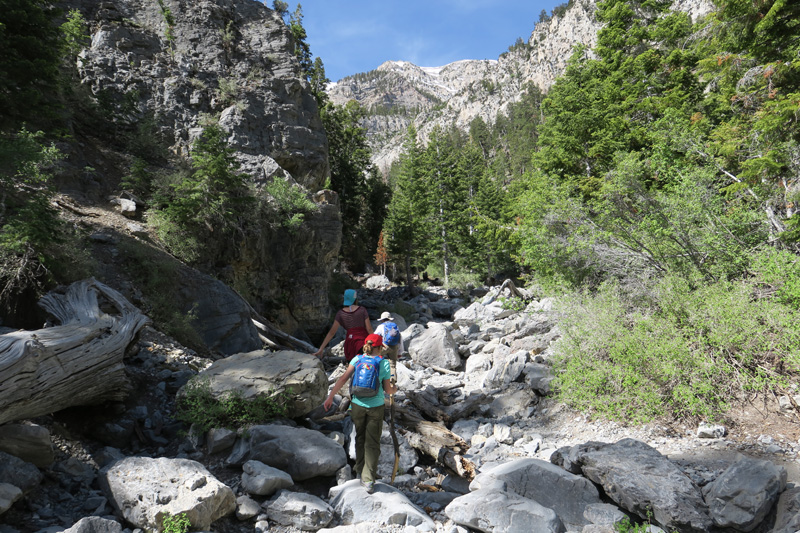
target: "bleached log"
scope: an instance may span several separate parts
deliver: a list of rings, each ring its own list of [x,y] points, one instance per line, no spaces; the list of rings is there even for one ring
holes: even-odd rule
[[[462,400],[452,405],[442,405],[437,397],[436,393],[431,386],[422,391],[406,391],[406,396],[416,408],[420,410],[424,415],[430,419],[442,422],[449,425],[462,418],[470,414],[480,407],[481,403],[485,400],[486,396],[480,392],[474,392]]]
[[[132,386],[126,376],[123,360],[126,350],[134,341],[138,333],[150,320],[115,290],[93,279],[88,279],[70,285],[64,294],[50,293],[40,300],[39,305],[51,314],[59,325],[34,331],[17,331],[0,336],[0,423],[39,416],[73,406],[99,404],[105,401],[125,400]]]
[[[469,446],[461,437],[450,431],[443,425],[425,420],[420,414],[408,406],[396,406],[397,422],[407,430],[404,434],[411,446],[445,466],[465,479],[472,480],[476,472],[474,464],[463,456]]]

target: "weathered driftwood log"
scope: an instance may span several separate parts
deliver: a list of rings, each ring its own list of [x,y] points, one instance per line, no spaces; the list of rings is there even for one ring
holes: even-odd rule
[[[415,391],[406,391],[406,395],[415,407],[421,411],[427,418],[445,423],[449,425],[475,411],[486,398],[485,394],[478,392],[474,392],[462,400],[452,405],[442,405],[435,391],[430,386],[423,391],[419,392]]]
[[[0,423],[43,415],[73,406],[96,404],[112,400],[123,400],[130,390],[131,386],[125,374],[123,360],[125,352],[138,333],[150,320],[116,291],[92,278],[72,284],[64,294],[49,293],[38,304],[51,314],[59,325],[34,331],[19,331],[0,336]]]
[[[396,421],[406,429],[404,435],[411,446],[447,467],[460,476],[470,480],[474,479],[475,471],[475,465],[463,456],[469,446],[465,441],[442,425],[438,423],[427,421],[418,413],[414,409],[407,406],[396,406]]]

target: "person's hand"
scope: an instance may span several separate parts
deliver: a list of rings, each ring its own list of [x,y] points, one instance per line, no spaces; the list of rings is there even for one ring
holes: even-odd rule
[[[323,404],[324,409],[326,413],[331,409],[333,401],[333,396],[328,396],[330,397],[327,397]]]
[[[320,349],[313,353],[314,356],[319,358],[320,359],[324,358],[323,357],[324,350],[322,349]]]

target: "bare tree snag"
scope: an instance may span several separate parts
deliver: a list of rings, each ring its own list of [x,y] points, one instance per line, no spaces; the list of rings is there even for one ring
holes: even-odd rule
[[[60,325],[33,331],[17,331],[0,336],[0,423],[39,416],[73,406],[96,404],[112,400],[123,400],[129,393],[131,386],[126,376],[123,360],[126,350],[135,339],[138,333],[150,320],[116,291],[92,278],[71,284],[64,294],[48,293],[39,303]]]

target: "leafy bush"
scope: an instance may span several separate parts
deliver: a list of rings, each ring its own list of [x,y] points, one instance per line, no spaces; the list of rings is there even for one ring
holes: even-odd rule
[[[267,219],[272,223],[291,230],[298,228],[302,223],[306,215],[317,210],[317,206],[308,198],[302,188],[294,185],[283,179],[276,178],[265,187],[265,192],[270,196],[272,200],[267,209]]]
[[[753,285],[742,282],[719,282],[694,289],[682,278],[669,276],[653,285],[649,308],[629,309],[632,298],[613,283],[605,283],[595,295],[573,295],[561,309],[563,336],[556,348],[557,387],[560,398],[576,408],[610,418],[637,423],[647,422],[661,416],[713,420],[721,417],[735,399],[745,392],[775,390],[786,385],[785,371],[796,371],[800,362],[800,329],[797,311],[777,301],[765,299],[752,301]],[[643,297],[636,298],[641,305]]]
[[[58,241],[61,224],[54,209],[50,205],[51,192],[49,185],[52,167],[62,156],[54,145],[44,145],[42,132],[31,133],[23,127],[17,134],[0,134],[0,299],[7,307],[19,295],[30,289],[39,289],[48,271],[42,253],[45,247]]]
[[[216,124],[205,128],[200,137],[194,142],[192,152],[192,170],[157,176],[153,183],[155,207],[148,212],[148,217],[155,227],[159,237],[173,254],[188,262],[198,261],[202,251],[208,247],[199,243],[208,243],[212,234],[217,243],[227,241],[233,233],[242,231],[250,207],[255,202],[245,183],[245,175],[239,172],[239,167],[232,150],[227,144],[224,131]]]
[[[186,533],[191,528],[191,523],[186,513],[182,512],[174,515],[168,513],[163,516],[162,525],[162,533]]]
[[[197,377],[188,382],[177,403],[177,418],[187,424],[192,425],[202,433],[212,428],[222,428],[237,429],[271,420],[287,414],[286,406],[291,399],[290,392],[273,393],[248,399],[238,390],[231,391],[216,399],[212,393],[210,377]]]

